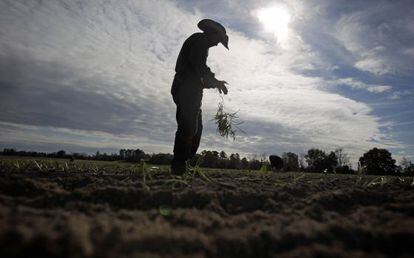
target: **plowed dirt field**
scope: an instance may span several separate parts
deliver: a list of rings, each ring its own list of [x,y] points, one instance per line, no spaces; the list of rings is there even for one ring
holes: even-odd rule
[[[89,172],[28,171],[10,172],[3,169],[0,176],[0,257],[92,257],[414,257],[414,188],[412,178],[355,176],[293,173],[207,171],[205,177],[198,175],[183,179],[172,176],[162,169],[147,175],[121,172],[111,171],[93,173]]]

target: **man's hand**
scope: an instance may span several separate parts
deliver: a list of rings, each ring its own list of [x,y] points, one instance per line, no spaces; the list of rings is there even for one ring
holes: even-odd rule
[[[220,94],[223,93],[226,95],[228,93],[227,86],[226,88],[225,84],[229,84],[225,81],[219,81],[218,80],[216,88],[217,87],[218,89]]]

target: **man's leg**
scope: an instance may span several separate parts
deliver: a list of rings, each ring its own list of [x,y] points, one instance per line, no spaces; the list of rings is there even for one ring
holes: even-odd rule
[[[186,169],[186,163],[188,154],[188,150],[191,145],[191,139],[181,137],[177,132],[176,134],[174,146],[174,154],[173,159],[171,163],[171,173],[177,175],[181,175],[185,173]]]
[[[193,143],[193,139],[197,129],[198,113],[199,107],[196,111],[192,108],[186,108],[179,104],[177,106],[177,113],[176,115],[178,127],[176,133],[174,147],[174,155],[173,160],[171,164],[171,172],[174,174],[184,174],[186,167],[186,162],[189,158],[191,154]]]
[[[195,135],[192,140],[192,144],[190,154],[189,159],[193,158],[197,152],[199,146],[203,128],[202,119],[202,112],[200,108],[197,120],[197,131]]]

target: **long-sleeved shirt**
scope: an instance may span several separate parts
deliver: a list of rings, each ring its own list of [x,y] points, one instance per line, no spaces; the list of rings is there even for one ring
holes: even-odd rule
[[[203,33],[193,33],[184,43],[179,54],[176,65],[175,70],[178,76],[184,78],[193,78],[197,80],[202,82],[202,88],[215,88],[215,84],[217,80],[206,63],[208,55],[208,51],[209,47],[206,35]]]

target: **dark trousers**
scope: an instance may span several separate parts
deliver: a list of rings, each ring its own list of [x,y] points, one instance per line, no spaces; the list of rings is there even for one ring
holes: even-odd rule
[[[202,121],[201,101],[202,99],[202,90],[197,81],[191,80],[183,80],[175,79],[173,85],[173,89],[175,89],[172,93],[174,101],[177,107],[176,115],[177,125],[177,130],[175,136],[174,151],[173,149],[174,154],[173,163],[183,163],[187,160],[191,159],[196,153],[199,146],[203,128]]]

